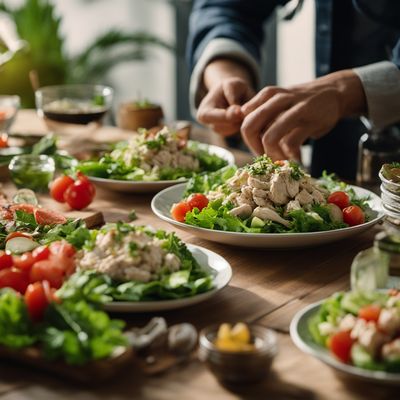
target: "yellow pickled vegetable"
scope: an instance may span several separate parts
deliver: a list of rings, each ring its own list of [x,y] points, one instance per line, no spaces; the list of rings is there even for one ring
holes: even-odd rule
[[[250,331],[246,324],[242,323],[238,323],[232,328],[230,324],[224,323],[219,328],[216,339],[214,343],[219,350],[236,352],[239,351],[250,351],[254,350],[254,344],[251,343],[251,336]]]

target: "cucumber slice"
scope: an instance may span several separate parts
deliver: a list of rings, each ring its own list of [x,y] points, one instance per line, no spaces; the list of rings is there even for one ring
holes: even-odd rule
[[[265,222],[261,219],[258,217],[253,217],[251,223],[251,227],[254,228],[261,228],[265,226]]]
[[[385,369],[383,364],[376,361],[373,358],[362,346],[356,343],[352,346],[351,351],[351,358],[354,365],[361,368],[371,370],[377,370],[377,371]]]
[[[37,247],[39,246],[39,244],[31,239],[24,237],[16,237],[11,239],[6,242],[5,250],[10,253],[19,255],[20,254],[31,251]]]

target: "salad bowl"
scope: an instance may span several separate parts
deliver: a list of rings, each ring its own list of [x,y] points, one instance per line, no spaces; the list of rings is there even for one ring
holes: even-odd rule
[[[112,191],[131,193],[156,193],[164,189],[177,184],[187,181],[187,179],[183,178],[171,180],[147,181],[146,180],[136,181],[121,180],[89,176],[89,179],[99,187]],[[209,153],[217,156],[226,161],[229,165],[233,165],[235,162],[233,154],[228,150],[218,146],[199,143],[198,145],[200,149],[208,150]]]
[[[361,233],[371,228],[383,218],[380,198],[372,192],[356,186],[352,186],[357,196],[362,197],[369,197],[368,203],[373,211],[375,212],[375,216],[369,221],[359,225],[333,230],[318,232],[286,233],[251,233],[223,231],[204,228],[176,221],[171,216],[170,210],[173,204],[178,202],[182,199],[186,184],[180,184],[175,186],[165,189],[157,194],[153,199],[151,205],[153,212],[160,218],[181,229],[204,239],[208,240],[240,247],[269,248],[275,249],[311,247],[321,245],[348,238]]]
[[[400,373],[396,373],[381,371],[377,371],[364,369],[351,365],[342,362],[330,354],[329,350],[316,343],[313,339],[308,326],[310,318],[316,314],[324,300],[312,304],[299,311],[294,317],[290,326],[290,332],[291,338],[296,346],[303,352],[316,358],[345,376],[374,383],[379,383],[391,385],[400,385]]]

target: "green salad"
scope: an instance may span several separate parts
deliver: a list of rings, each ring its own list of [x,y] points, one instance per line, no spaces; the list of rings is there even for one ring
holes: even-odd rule
[[[214,286],[213,275],[201,267],[181,240],[173,233],[168,233],[161,230],[155,231],[147,227],[137,226],[127,223],[106,224],[101,230],[91,231],[91,237],[86,242],[78,257],[77,263],[78,271],[69,278],[58,292],[60,298],[76,301],[83,299],[95,303],[105,303],[113,301],[151,301],[189,297],[211,290]]]
[[[192,177],[196,173],[204,171],[215,171],[227,165],[227,161],[209,152],[206,146],[196,142],[188,141],[177,133],[171,131],[166,127],[156,133],[142,129],[140,134],[127,141],[117,143],[112,151],[97,160],[82,161],[75,167],[87,176],[130,181],[148,181],[173,180]]]
[[[238,169],[229,165],[214,173],[199,174],[189,180],[181,202],[174,205],[171,210],[173,218],[187,224],[204,228],[226,231],[256,233],[288,233],[326,231],[361,224],[373,218],[376,214],[368,205],[368,198],[359,198],[351,186],[335,180],[332,175],[325,174],[319,181],[312,178],[294,162],[282,161],[274,163],[265,155],[255,159],[253,163]]]
[[[309,332],[316,343],[329,349],[332,354],[343,362],[368,370],[394,372],[400,373],[400,294],[396,289],[388,292],[357,292],[337,293],[324,301],[316,314],[311,317],[308,323]]]
[[[38,347],[45,358],[52,360],[56,359],[62,360],[68,364],[78,365],[112,356],[113,352],[121,346],[127,347],[128,343],[122,331],[124,325],[123,321],[110,319],[105,312],[93,309],[89,304],[82,300],[75,302],[64,301],[62,304],[52,303],[48,306],[43,318],[39,323],[32,321],[30,317],[23,297],[11,289],[1,289],[0,294],[0,346],[16,349],[21,349],[33,346]]]

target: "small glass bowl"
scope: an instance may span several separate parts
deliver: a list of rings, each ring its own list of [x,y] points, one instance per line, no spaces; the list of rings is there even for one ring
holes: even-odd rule
[[[198,355],[200,360],[204,362],[218,380],[229,383],[252,383],[264,380],[271,368],[272,363],[278,351],[277,336],[274,331],[254,324],[249,327],[255,349],[251,351],[241,351],[235,352],[219,350],[214,344],[219,326],[214,325],[204,329],[200,332],[199,349]]]
[[[53,178],[55,170],[55,164],[54,159],[46,155],[27,155],[19,155],[12,158],[9,165],[9,170],[14,184],[19,188],[25,188],[30,189],[36,192],[47,192],[49,184]]]
[[[48,86],[40,88],[35,92],[35,99],[37,111],[40,117],[44,117],[46,121],[54,121],[60,123],[84,125],[94,122],[100,122],[106,113],[111,109],[113,98],[113,89],[109,86],[85,84],[71,84],[69,85],[64,85]]]
[[[14,121],[18,111],[20,107],[20,97],[16,95],[0,95],[0,133],[8,133],[10,127]]]

